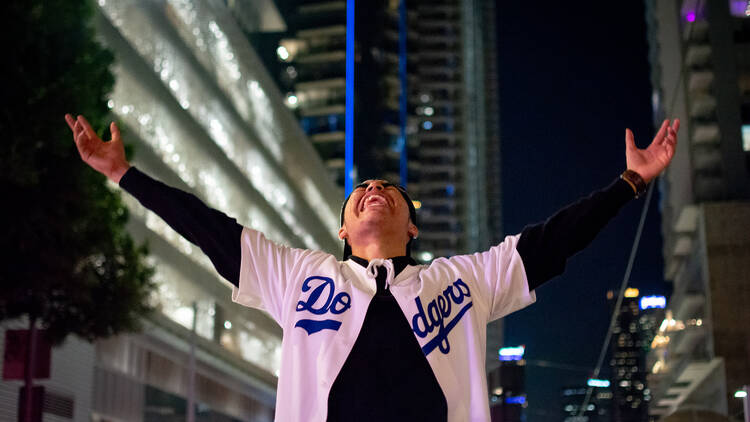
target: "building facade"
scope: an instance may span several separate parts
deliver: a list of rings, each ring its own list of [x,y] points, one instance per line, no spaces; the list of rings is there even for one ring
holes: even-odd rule
[[[614,395],[612,391],[609,387],[591,387],[592,391],[585,410],[582,413],[580,410],[586,398],[589,387],[582,386],[578,387],[567,387],[562,390],[562,402],[561,417],[563,422],[608,422],[614,420],[612,416],[613,399]]]
[[[648,369],[646,365],[646,357],[656,330],[657,324],[661,322],[663,315],[662,310],[664,297],[657,306],[649,304],[648,300],[654,300],[656,296],[641,296],[637,288],[627,288],[619,310],[610,345],[610,388],[613,395],[610,409],[612,421],[643,422],[648,421],[648,410],[652,397],[647,381]],[[607,297],[614,309],[616,297],[613,292],[609,291]]]
[[[660,326],[648,359],[649,383],[653,398],[649,413],[656,418],[684,409],[702,409],[734,417],[742,411],[742,402],[733,398],[733,393],[750,379],[750,312],[747,304],[750,299],[750,203],[750,34],[747,1],[664,0],[646,1],[655,122],[665,117],[681,119],[681,139],[674,161],[661,179],[665,271],[665,278],[673,283],[673,292],[667,306],[667,315]]]
[[[134,165],[163,182],[199,195],[206,203],[237,219],[240,224],[262,231],[269,239],[289,246],[327,251],[339,255],[341,246],[336,236],[341,195],[327,176],[326,169],[245,35],[249,31],[282,31],[285,24],[271,0],[221,2],[209,0],[98,0],[96,24],[102,43],[115,54],[115,85],[108,104],[126,142],[135,145]],[[90,344],[72,338],[53,352],[51,379],[40,382],[51,392],[73,404],[73,421],[158,421],[185,420],[189,403],[193,403],[197,420],[273,421],[276,383],[280,363],[281,329],[267,314],[232,303],[230,285],[218,275],[205,255],[126,193],[122,196],[130,212],[129,230],[137,241],[148,241],[157,289],[153,299],[158,312],[144,321],[143,333],[123,335]],[[0,382],[0,420],[15,420],[18,382]]]
[[[525,377],[526,362],[523,358],[525,351],[525,346],[500,348],[498,355],[499,359],[499,366],[489,372],[487,377],[490,403],[490,417],[492,422],[518,422],[525,421],[524,410],[527,406],[526,400]]]

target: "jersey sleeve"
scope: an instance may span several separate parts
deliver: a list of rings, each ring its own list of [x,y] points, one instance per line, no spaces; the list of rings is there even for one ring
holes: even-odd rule
[[[267,311],[282,327],[282,310],[284,301],[290,286],[297,279],[297,275],[315,254],[324,254],[321,252],[288,247],[270,241],[261,232],[248,228],[244,228],[240,237],[241,251],[241,262],[238,286],[233,287],[232,300],[237,303]]]
[[[607,186],[562,208],[544,222],[526,226],[523,230],[517,245],[517,249],[526,267],[529,283],[532,290],[553,277],[563,273],[568,259],[590,244],[596,236],[618,213],[620,209],[634,198],[634,191],[624,180],[617,178]]]
[[[475,285],[473,290],[479,291],[474,296],[474,302],[479,301],[486,313],[488,322],[501,318],[511,313],[524,308],[536,301],[536,296],[529,286],[523,261],[516,249],[520,235],[506,237],[503,242],[486,251],[469,255],[454,256],[448,260],[457,268],[458,273],[465,277],[462,281]]]
[[[169,226],[189,241],[199,247],[209,258],[219,274],[234,285],[238,284],[240,268],[240,251],[239,242],[242,226],[234,219],[208,206],[195,196],[154,179],[132,166],[123,176],[119,183],[120,187],[137,199],[143,206],[160,216]]]

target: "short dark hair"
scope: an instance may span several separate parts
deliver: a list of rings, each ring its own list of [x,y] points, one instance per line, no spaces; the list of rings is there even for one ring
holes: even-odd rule
[[[408,205],[410,219],[413,225],[417,226],[417,219],[416,210],[412,201],[404,187],[386,181],[387,184],[396,188]],[[352,254],[351,248],[346,239],[344,239],[343,260],[347,260]],[[349,199],[351,196],[351,192],[343,202],[340,214],[340,226],[343,226],[344,220],[345,209]],[[411,256],[411,246],[413,241],[412,237],[406,245],[406,256]]]

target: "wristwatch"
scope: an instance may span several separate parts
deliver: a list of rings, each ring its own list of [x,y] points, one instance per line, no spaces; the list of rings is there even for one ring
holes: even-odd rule
[[[626,181],[633,189],[635,193],[635,198],[638,198],[645,193],[647,186],[646,182],[643,179],[638,173],[632,170],[626,169],[620,176],[620,178]]]

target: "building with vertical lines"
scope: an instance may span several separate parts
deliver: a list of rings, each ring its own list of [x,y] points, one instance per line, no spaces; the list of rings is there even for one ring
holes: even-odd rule
[[[655,121],[676,117],[681,119],[680,139],[675,158],[659,182],[661,192],[665,266],[665,279],[673,283],[673,292],[648,357],[648,383],[653,397],[649,412],[654,419],[685,409],[700,409],[735,418],[742,410],[742,404],[732,394],[750,379],[750,306],[750,235],[750,145],[750,20],[746,1],[665,0],[646,2]]]

